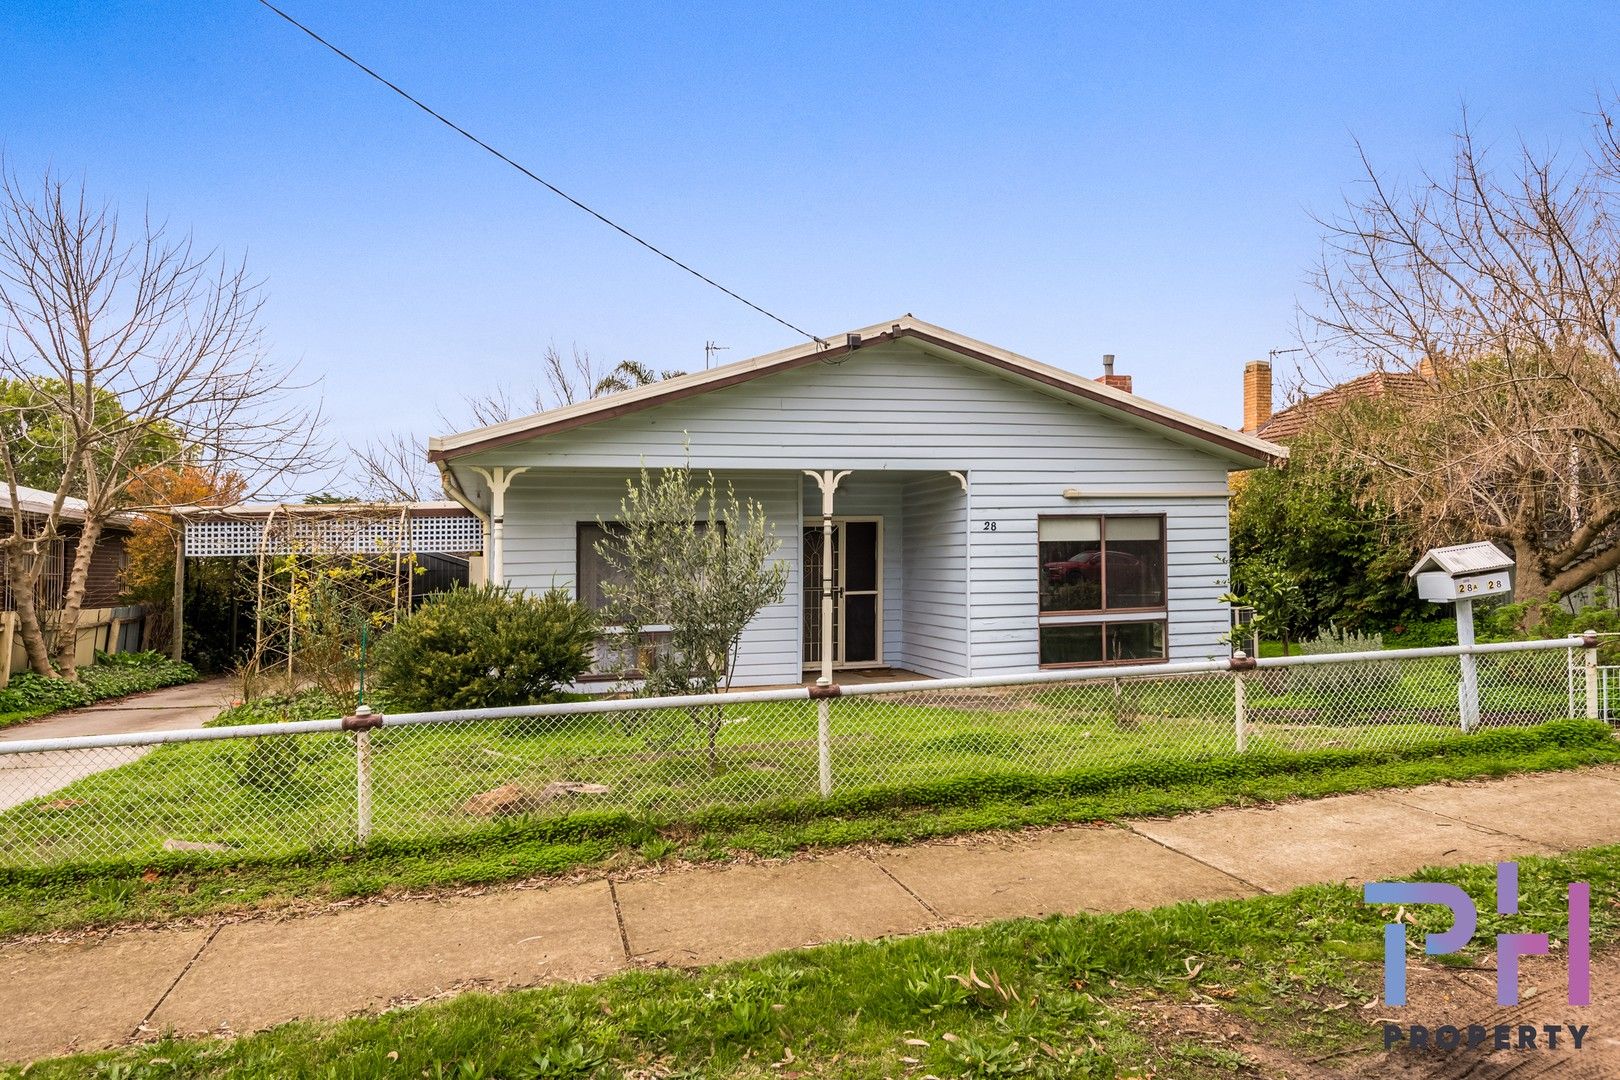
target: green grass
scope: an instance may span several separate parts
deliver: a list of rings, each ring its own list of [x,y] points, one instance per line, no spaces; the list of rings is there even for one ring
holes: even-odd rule
[[[1369,1046],[1375,1030],[1359,1007],[1373,1000],[1381,977],[1381,926],[1392,912],[1362,903],[1357,887],[1313,886],[1280,895],[1108,915],[1018,920],[891,941],[826,946],[698,971],[633,971],[596,982],[493,995],[468,994],[449,1002],[338,1023],[295,1023],[237,1040],[170,1040],[141,1048],[35,1063],[30,1077],[489,1077],[682,1076],[710,1078],[936,1076],[1057,1078],[1144,1075],[1213,1079],[1241,1066],[1240,1049],[1201,1045],[1142,1023],[1143,1005],[1156,1000],[1218,1005],[1272,1043],[1302,1057]],[[1591,883],[1593,942],[1600,949],[1620,937],[1620,847],[1520,860],[1521,914],[1509,920],[1493,913],[1494,867],[1478,866],[1427,871],[1419,877],[1458,884],[1477,900],[1481,920],[1469,960],[1478,962],[1498,931],[1531,927],[1561,939],[1567,882]],[[1448,915],[1432,907],[1407,908],[1412,940],[1444,923]]]
[[[1387,750],[1341,750],[1134,762],[1062,773],[983,773],[837,793],[826,801],[811,797],[709,809],[680,816],[638,814],[623,810],[582,811],[564,816],[519,818],[436,839],[379,839],[363,850],[345,847],[261,857],[161,854],[32,868],[0,869],[0,935],[11,936],[95,925],[171,919],[234,910],[279,907],[397,891],[486,884],[564,873],[587,867],[621,868],[678,857],[700,862],[740,853],[773,856],[863,842],[901,843],[969,832],[1177,813],[1200,809],[1538,770],[1561,769],[1620,760],[1620,748],[1604,724],[1561,720],[1534,728],[1501,729]]]
[[[729,704],[722,709],[572,715],[449,725],[383,728],[371,735],[371,838],[407,842],[477,835],[488,821],[467,807],[479,793],[516,785],[527,800],[512,811],[555,816],[587,808],[664,821],[730,805],[766,804],[814,797],[818,790],[815,702]],[[831,703],[831,771],[836,793],[909,788],[950,779],[1106,770],[1142,762],[1215,759],[1233,752],[1233,681],[1217,675],[1100,683],[844,698]],[[94,861],[116,852],[140,859],[160,858],[166,841],[219,844],[247,856],[343,850],[357,838],[354,735],[330,734],[166,746],[0,814],[0,864],[37,865]],[[1384,671],[1349,672],[1368,683],[1361,691],[1333,683],[1334,673],[1268,671],[1251,676],[1249,751],[1258,755],[1423,745],[1459,735],[1445,705],[1454,692],[1451,672],[1410,661]],[[1561,716],[1568,710],[1560,667],[1556,692],[1542,689],[1549,671],[1482,668],[1482,712],[1486,723],[1526,724]],[[343,705],[311,695],[290,703],[253,704],[222,714],[223,724],[339,714]],[[606,792],[542,799],[538,794],[556,780],[600,785]],[[717,720],[712,752],[705,724]]]

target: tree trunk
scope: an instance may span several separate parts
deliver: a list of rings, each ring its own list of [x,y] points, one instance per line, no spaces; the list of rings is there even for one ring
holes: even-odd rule
[[[25,553],[15,546],[9,553],[7,568],[14,606],[18,617],[18,631],[22,638],[29,667],[34,673],[47,678],[55,677],[37,607],[37,587],[46,558],[36,553]],[[20,564],[23,568],[20,574],[14,571]]]
[[[78,623],[87,587],[88,575],[96,546],[102,531],[102,524],[95,516],[88,516],[82,526],[62,604],[57,643],[56,666],[61,678],[77,682],[76,653]]]

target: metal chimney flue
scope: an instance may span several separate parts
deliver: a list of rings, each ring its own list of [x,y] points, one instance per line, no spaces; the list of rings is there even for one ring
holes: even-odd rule
[[[1128,393],[1132,392],[1132,378],[1128,375],[1115,375],[1115,354],[1103,354],[1103,365],[1104,373],[1099,381],[1108,386]]]

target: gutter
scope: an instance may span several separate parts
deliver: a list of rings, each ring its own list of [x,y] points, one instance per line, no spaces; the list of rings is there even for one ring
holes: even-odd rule
[[[464,491],[444,460],[439,460],[435,462],[440,474],[442,489],[449,498],[470,512],[481,523],[484,542],[482,555],[484,559],[485,583],[489,583],[491,519]]]

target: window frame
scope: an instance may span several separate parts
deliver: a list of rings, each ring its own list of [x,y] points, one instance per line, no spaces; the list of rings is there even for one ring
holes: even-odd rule
[[[1036,535],[1037,609],[1040,616],[1108,615],[1167,612],[1169,588],[1168,559],[1168,514],[1162,513],[1127,513],[1115,514],[1087,513],[1038,515]],[[1078,518],[1096,519],[1099,524],[1100,586],[1101,606],[1096,608],[1049,610],[1040,607],[1040,575],[1045,573],[1040,555],[1040,522],[1047,520],[1072,520]],[[1108,607],[1108,562],[1107,525],[1108,517],[1156,519],[1160,524],[1159,547],[1164,599],[1160,604],[1134,607]]]
[[[1099,661],[1078,661],[1054,663],[1038,662],[1039,670],[1054,670],[1130,666],[1167,663],[1169,639],[1168,618],[1166,613],[1165,617],[1154,619],[1133,618],[1102,620],[1070,621],[1039,624],[1037,628],[1037,657],[1040,653],[1039,633],[1042,629],[1078,626],[1096,626],[1101,628],[1105,657],[1112,624],[1131,625],[1149,625],[1156,624],[1162,627],[1162,639],[1164,646],[1164,655],[1147,658],[1104,659]]]
[[[1130,666],[1168,663],[1169,635],[1168,607],[1170,588],[1168,549],[1168,513],[1120,513],[1078,512],[1074,513],[1037,515],[1035,568],[1037,573],[1036,618],[1036,646],[1038,669],[1045,670]],[[1107,523],[1110,518],[1135,518],[1156,519],[1159,523],[1159,548],[1163,581],[1161,603],[1157,605],[1122,608],[1099,607],[1094,609],[1046,610],[1040,607],[1045,568],[1040,555],[1040,523],[1046,520],[1070,520],[1078,518],[1095,519],[1098,523],[1098,550],[1100,557],[1100,603],[1106,605],[1108,594],[1108,562]],[[1041,650],[1040,635],[1044,629],[1065,626],[1100,626],[1105,659],[1098,661],[1081,661],[1050,663],[1040,661]],[[1106,659],[1112,624],[1155,624],[1160,624],[1164,653],[1157,658]]]
[[[577,602],[584,604],[586,600],[582,595],[582,563],[586,548],[585,529],[590,528],[601,528],[604,538],[612,534],[612,530],[625,528],[622,520],[575,520],[575,563],[573,581],[573,593]],[[635,667],[619,673],[596,671],[593,647],[593,669],[575,678],[578,683],[594,683],[611,682],[644,677],[645,672]],[[664,623],[639,627],[639,633],[661,639],[651,647],[656,648],[666,644],[672,628]],[[624,628],[616,624],[604,624],[595,645],[599,647],[609,641],[612,635],[623,632]],[[700,528],[709,529],[711,522],[704,521],[696,523]],[[595,551],[593,544],[591,554],[594,558],[601,559],[600,553]],[[606,608],[592,606],[592,610],[599,614]],[[718,524],[724,534],[726,524],[723,520]]]

